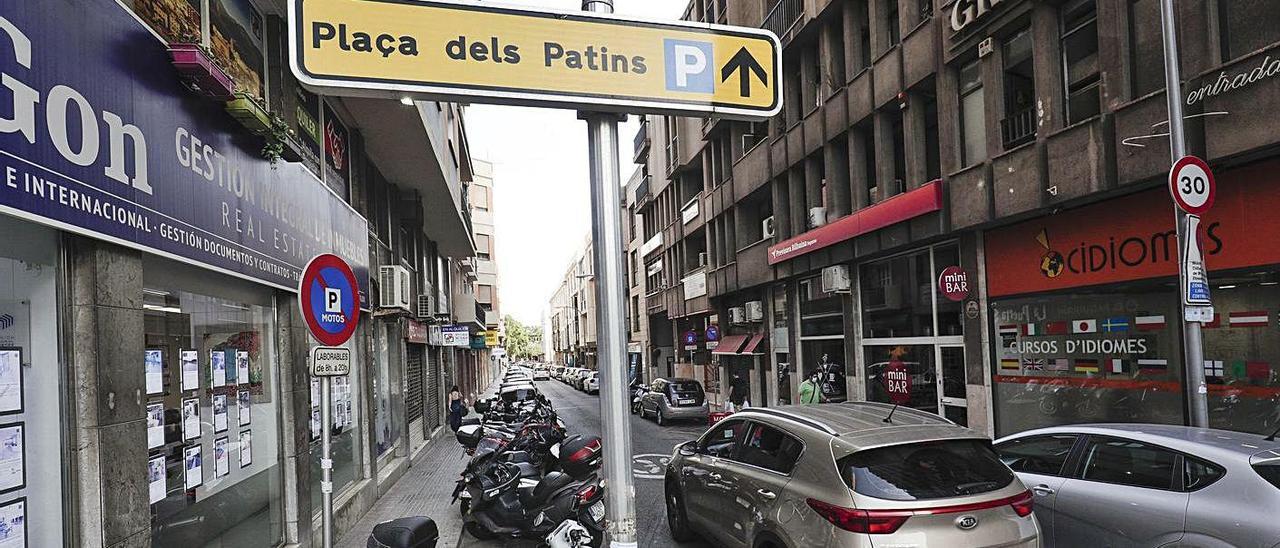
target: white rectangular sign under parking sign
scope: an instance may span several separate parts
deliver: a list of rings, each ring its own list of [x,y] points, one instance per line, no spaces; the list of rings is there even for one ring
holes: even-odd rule
[[[311,354],[311,375],[317,377],[349,376],[351,363],[351,349],[340,347],[314,347]]]

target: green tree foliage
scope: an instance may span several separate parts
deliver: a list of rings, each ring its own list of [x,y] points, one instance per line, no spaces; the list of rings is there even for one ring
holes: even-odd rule
[[[539,359],[543,356],[542,337],[542,331],[536,326],[526,326],[508,314],[505,318],[506,334],[506,352],[513,359]]]

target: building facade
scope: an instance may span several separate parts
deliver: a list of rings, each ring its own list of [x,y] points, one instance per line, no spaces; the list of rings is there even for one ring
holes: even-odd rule
[[[588,238],[580,252],[575,255],[549,302],[549,324],[552,355],[556,364],[597,370],[596,300],[592,242]]]
[[[0,228],[0,381],[12,388],[0,402],[0,429],[13,471],[0,496],[7,524],[21,518],[30,546],[314,545],[320,542],[320,391],[306,364],[312,346],[296,297],[301,270],[316,253],[334,253],[355,267],[363,312],[352,341],[352,375],[336,380],[332,397],[336,531],[347,530],[405,469],[443,424],[444,386],[466,378],[483,385],[486,373],[460,362],[431,326],[455,322],[448,296],[463,277],[453,269],[476,254],[465,196],[472,173],[461,106],[448,104],[318,96],[298,84],[288,68],[283,1],[88,0],[74,3],[6,3],[0,10],[0,66],[10,105],[0,124]]]
[[[1165,178],[1170,164],[1159,11],[1156,0],[769,0],[758,2],[692,1],[685,19],[768,28],[782,38],[784,109],[768,123],[650,116],[637,160],[652,180],[632,201],[642,244],[631,269],[645,272],[650,353],[672,353],[673,359],[655,364],[660,375],[695,376],[724,397],[731,379],[748,379],[754,405],[796,402],[799,381],[817,372],[828,400],[888,400],[880,374],[897,362],[912,373],[912,404],[996,436],[1050,424],[1090,421],[1184,422],[1182,350],[1178,327],[1177,248]],[[1205,345],[1212,426],[1266,432],[1280,422],[1280,320],[1277,316],[1276,256],[1252,234],[1268,234],[1262,212],[1277,191],[1274,126],[1280,113],[1280,13],[1267,3],[1203,0],[1177,3],[1189,148],[1215,168],[1221,197],[1200,232],[1220,319],[1206,326]]]

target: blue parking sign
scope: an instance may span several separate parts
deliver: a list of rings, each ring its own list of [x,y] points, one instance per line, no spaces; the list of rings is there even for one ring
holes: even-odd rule
[[[665,39],[664,42],[666,81],[666,88],[671,91],[702,93],[714,93],[715,79],[714,47],[711,42]]]

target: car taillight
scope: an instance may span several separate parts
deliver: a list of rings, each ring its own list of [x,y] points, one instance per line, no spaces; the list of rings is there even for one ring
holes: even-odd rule
[[[844,530],[857,533],[874,534],[890,534],[898,530],[913,513],[909,511],[856,510],[837,506],[810,498],[806,502],[812,509],[832,524]]]
[[[577,462],[591,458],[601,449],[601,441],[597,439],[588,443],[583,447],[569,456],[569,462]]]
[[[1021,517],[1026,517],[1032,514],[1034,509],[1033,496],[1029,491],[1021,494],[1013,498],[1010,503],[1016,514]]]
[[[809,506],[834,525],[848,531],[871,534],[889,534],[894,532],[904,524],[909,517],[916,515],[930,515],[971,512],[1001,507],[1009,505],[1019,517],[1027,517],[1033,513],[1033,497],[1028,490],[1017,495],[1000,499],[969,504],[899,510],[855,510],[841,507],[813,499],[807,500]]]
[[[595,484],[588,484],[579,490],[576,495],[576,503],[579,507],[587,504],[590,500],[596,496],[599,490]]]

